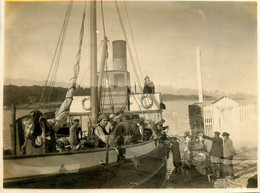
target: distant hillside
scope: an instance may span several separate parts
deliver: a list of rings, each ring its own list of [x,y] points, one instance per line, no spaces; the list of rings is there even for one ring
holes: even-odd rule
[[[10,78],[4,78],[4,85],[8,85],[25,86],[32,86],[34,85],[43,86],[45,85],[45,81],[40,81],[25,79],[20,78],[16,79]],[[57,87],[68,87],[72,84],[69,82],[56,82],[55,85]]]
[[[189,88],[176,88],[170,85],[157,85],[155,90],[164,94],[179,95],[190,95],[188,96],[194,95],[198,96],[198,90]],[[254,99],[257,97],[254,95],[252,95],[244,93],[231,93],[223,92],[218,90],[214,90],[210,91],[205,90],[203,91],[204,95],[209,96],[216,98],[222,97],[223,96],[227,96],[234,99]]]
[[[38,103],[41,97],[42,92],[44,87],[42,86],[22,86],[8,85],[4,85],[4,89],[3,98],[4,106],[10,107],[11,105],[15,103],[18,105],[25,104],[29,104],[29,105]],[[51,89],[52,90],[49,101],[53,103],[54,102],[61,102],[65,99],[66,91],[67,93],[67,88],[57,87],[46,87],[46,91],[50,90]],[[83,88],[79,87],[76,92],[76,96],[90,95],[90,89],[88,88]]]
[[[197,101],[199,100],[198,95],[180,95],[166,94],[162,94],[162,100],[165,101],[169,101],[184,100],[189,100],[193,101],[191,100]],[[206,99],[209,100],[214,100],[217,98],[209,96],[205,96]]]

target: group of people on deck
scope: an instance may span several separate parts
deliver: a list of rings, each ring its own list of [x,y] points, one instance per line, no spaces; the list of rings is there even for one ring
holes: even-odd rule
[[[70,132],[69,133],[69,143],[66,145],[70,145],[70,149],[75,150],[79,149],[85,145],[95,147],[105,147],[107,143],[109,146],[118,147],[123,146],[121,145],[132,143],[136,143],[149,140],[154,138],[159,139],[163,137],[164,132],[168,127],[163,126],[165,120],[162,120],[156,123],[150,120],[146,121],[138,115],[125,115],[123,111],[117,113],[108,115],[101,114],[98,118],[98,123],[92,130],[91,138],[94,143],[87,143],[86,145],[86,140],[82,138],[82,130],[79,123],[79,119],[74,119],[74,120],[69,128]]]
[[[234,149],[232,140],[229,138],[230,134],[226,132],[223,132],[222,137],[223,135],[223,140],[220,136],[220,132],[216,131],[215,130],[214,137],[210,137],[205,135],[201,132],[198,136],[197,139],[203,141],[204,144],[204,139],[206,139],[212,141],[211,149],[209,153],[210,157],[210,171],[214,181],[215,179],[224,177],[224,171],[233,179],[237,178],[234,174],[233,165],[232,161],[235,154],[236,154],[235,149]],[[173,160],[174,167],[177,169],[174,170],[178,173],[181,173],[182,164],[185,159],[186,159],[185,156],[189,156],[190,152],[190,148],[189,146],[191,142],[192,136],[188,134],[184,136],[185,142],[180,141],[180,140],[175,137],[171,138],[170,143],[168,147],[167,158],[169,157],[169,152],[171,151],[172,152]],[[184,143],[185,144],[183,156],[181,159],[181,153],[179,145],[180,143]]]
[[[134,119],[129,115],[125,115],[123,111],[122,111],[108,115],[103,114],[99,115],[96,126],[91,128],[91,137],[93,141],[93,147],[104,147],[107,142],[110,146],[115,145],[122,145],[131,142],[135,143],[139,142],[153,138],[158,138],[162,136],[163,130],[167,129],[163,125],[165,121],[163,120],[156,123],[152,121],[144,121],[144,119],[138,117]],[[67,140],[65,146],[70,146],[71,150],[76,150],[81,148],[83,142],[82,133],[83,133],[78,119],[74,119],[74,121],[68,125],[70,132],[69,140]],[[153,83],[150,78],[146,75],[144,82],[143,93],[146,94],[151,93],[155,93],[155,87]],[[64,145],[63,139],[59,140],[59,144],[63,143]],[[61,152],[63,148],[59,148]]]

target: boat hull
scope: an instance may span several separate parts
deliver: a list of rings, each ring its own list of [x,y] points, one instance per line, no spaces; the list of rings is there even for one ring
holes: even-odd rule
[[[4,159],[4,187],[7,188],[129,188],[138,186],[142,186],[157,175],[159,175],[163,179],[164,177],[165,159],[162,145],[158,145],[155,140],[135,145],[126,146],[126,159],[121,161],[117,162],[117,155],[114,149],[109,149],[109,164],[101,164],[101,161],[105,163],[105,153],[104,149],[66,153],[58,153],[54,155],[30,156],[17,157],[16,159],[9,157]]]

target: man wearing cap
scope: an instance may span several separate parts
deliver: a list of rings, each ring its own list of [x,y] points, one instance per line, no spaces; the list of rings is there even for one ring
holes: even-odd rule
[[[143,92],[144,94],[155,93],[155,88],[154,84],[147,75],[144,80],[144,85]]]
[[[213,138],[208,136],[203,135],[204,138],[212,141],[212,144],[210,154],[211,167],[212,173],[214,179],[218,178],[222,176],[222,169],[221,158],[223,155],[223,139],[219,137],[220,133],[217,131],[216,130],[214,134],[215,136]]]
[[[105,146],[105,143],[107,143],[108,135],[110,134],[106,131],[106,127],[108,122],[107,116],[102,114],[102,115],[99,116],[98,120],[98,124],[94,131],[95,136],[94,137],[94,143],[95,147],[100,146]]]
[[[232,140],[229,138],[230,134],[226,132],[223,132],[222,137],[223,135],[224,141],[224,152],[223,156],[224,158],[223,163],[225,167],[227,170],[227,171],[231,177],[231,178],[235,179],[235,177],[234,173],[232,159],[233,161],[233,156],[236,154],[235,149],[234,149]]]

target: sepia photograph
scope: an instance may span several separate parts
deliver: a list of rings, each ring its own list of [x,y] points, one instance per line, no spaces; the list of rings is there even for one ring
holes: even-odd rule
[[[1,20],[2,102],[1,132],[3,149],[2,164],[2,191],[58,189],[62,190],[89,189],[117,189],[124,191],[128,189],[184,191],[208,190],[258,192],[258,119],[257,8],[257,1],[195,1],[97,0],[2,0]]]

